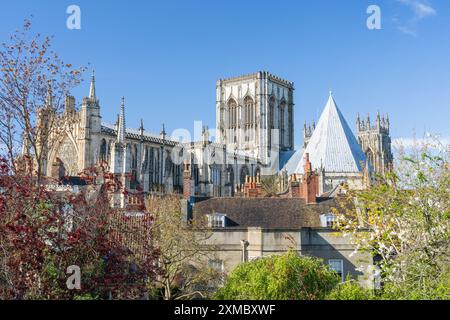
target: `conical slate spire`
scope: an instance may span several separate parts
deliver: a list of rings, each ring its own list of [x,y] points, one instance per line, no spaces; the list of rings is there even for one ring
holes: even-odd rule
[[[95,73],[93,69],[92,73],[90,85],[89,98],[93,100],[94,101],[96,100],[95,83]]]
[[[302,157],[292,157],[292,163],[291,159],[286,166],[289,172],[296,173],[303,173],[303,169],[305,155],[309,153],[309,158],[312,165],[313,169],[319,169],[322,165],[325,172],[344,173],[353,173],[362,172],[366,162],[366,158],[354,135],[336,104],[331,92],[328,101],[312,135],[306,148],[302,153]]]
[[[122,97],[121,102],[121,107],[120,112],[118,129],[117,140],[120,143],[124,143],[125,141],[126,130],[125,123],[125,109],[124,111],[125,106],[124,101],[124,97]]]

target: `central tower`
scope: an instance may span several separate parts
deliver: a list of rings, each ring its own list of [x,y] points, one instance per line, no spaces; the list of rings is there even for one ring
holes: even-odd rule
[[[227,150],[237,152],[256,159],[265,165],[268,161],[269,157],[273,157],[272,151],[280,152],[293,150],[294,146],[293,110],[294,106],[293,98],[294,84],[264,71],[260,71],[249,75],[219,80],[216,87],[216,113],[217,141],[227,146]]]

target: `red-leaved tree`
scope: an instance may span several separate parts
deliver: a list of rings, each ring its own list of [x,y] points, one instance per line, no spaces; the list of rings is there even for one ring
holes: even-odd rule
[[[100,299],[131,299],[145,297],[148,285],[158,273],[157,265],[158,251],[152,247],[150,227],[152,220],[150,215],[128,216],[120,209],[111,208],[111,195],[118,192],[123,192],[119,182],[100,167],[85,171],[85,177],[102,177],[104,183],[87,185],[77,191],[77,187],[58,191],[36,185],[29,175],[12,174],[7,160],[0,159],[0,299],[75,299],[79,298]],[[76,265],[81,269],[81,290],[69,289],[66,283],[69,276],[66,272],[68,267]]]

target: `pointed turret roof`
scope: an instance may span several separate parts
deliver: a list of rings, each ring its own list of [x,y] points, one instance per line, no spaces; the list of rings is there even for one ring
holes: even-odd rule
[[[363,171],[364,164],[366,163],[366,158],[361,148],[341,112],[338,108],[331,92],[328,101],[305,150],[302,150],[302,154],[301,161],[297,162],[299,157],[293,157],[291,160],[297,159],[296,163],[288,162],[287,167],[288,172],[293,173],[303,173],[303,167],[305,154],[309,154],[310,160],[314,169],[322,169],[326,172],[354,173]]]
[[[126,132],[125,119],[125,112],[124,107],[125,109],[124,101],[124,97],[122,97],[121,102],[121,107],[120,112],[118,129],[117,138],[117,142],[122,143],[126,142],[125,141]]]

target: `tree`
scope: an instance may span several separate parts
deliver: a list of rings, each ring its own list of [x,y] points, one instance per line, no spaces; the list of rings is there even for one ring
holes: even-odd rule
[[[279,182],[279,177],[276,175],[271,175],[269,176],[265,176],[261,178],[261,181],[262,193],[264,197],[275,197],[280,192],[279,189],[280,189]]]
[[[90,185],[79,193],[65,192],[56,192],[37,185],[27,176],[9,174],[8,160],[1,160],[0,182],[1,188],[0,203],[0,299],[50,299],[105,298],[132,298],[141,297],[146,293],[148,282],[154,278],[158,271],[156,265],[157,252],[151,244],[149,231],[151,220],[148,215],[140,218],[138,223],[125,216],[123,210],[110,208],[110,192],[121,188],[115,178],[106,174],[101,185]],[[73,265],[80,267],[82,273],[81,290],[69,290],[66,285],[67,278],[66,269]],[[98,168],[88,170],[84,174],[100,178],[101,173]]]
[[[413,152],[407,156],[403,154],[395,170],[384,178],[379,177],[379,181],[368,189],[362,192],[350,193],[340,201],[340,209],[336,211],[338,221],[336,228],[346,236],[349,236],[356,245],[358,250],[370,250],[374,256],[380,260],[379,265],[384,284],[383,291],[388,296],[400,299],[417,299],[450,298],[450,241],[450,171],[447,148],[436,149],[425,145],[417,152]]]
[[[281,256],[272,256],[245,263],[238,266],[229,276],[224,286],[216,293],[215,298],[221,300],[319,300],[324,299],[329,292],[336,286],[339,281],[339,277],[335,272],[330,270],[322,261],[316,258],[299,256],[297,252],[292,250]]]
[[[57,135],[59,116],[62,112],[65,98],[71,89],[80,83],[84,68],[75,68],[70,64],[64,62],[51,48],[51,37],[41,38],[40,34],[31,34],[31,21],[25,20],[22,30],[17,30],[10,38],[8,43],[2,43],[0,50],[0,140],[3,149],[2,154],[9,162],[9,166],[14,173],[17,171],[15,160],[21,151],[26,155],[34,158],[35,173],[38,183],[43,175],[43,161],[47,152],[51,149],[51,135]]]
[[[346,279],[348,280],[339,284],[327,295],[326,299],[329,300],[374,300],[379,298],[374,294],[373,290],[368,289],[363,287],[358,283],[354,280],[350,279]]]
[[[205,221],[188,221],[182,212],[180,198],[174,194],[164,196],[151,196],[146,200],[147,210],[154,216],[154,222],[152,226],[152,242],[159,250],[159,265],[161,269],[160,276],[155,280],[156,288],[162,291],[162,298],[166,300],[183,299],[198,297],[206,297],[214,281],[220,278],[220,272],[207,266],[210,259],[214,259],[213,250],[204,248],[204,241],[211,237],[212,232]]]

